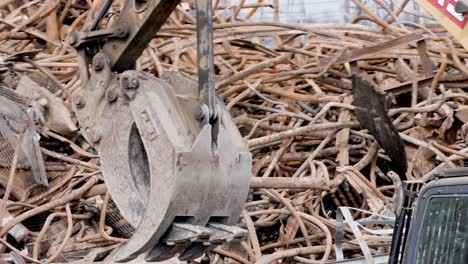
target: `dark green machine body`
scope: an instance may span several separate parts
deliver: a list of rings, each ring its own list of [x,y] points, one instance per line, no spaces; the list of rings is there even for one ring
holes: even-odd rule
[[[441,171],[435,174],[435,178],[419,190],[417,185],[406,183],[404,187],[405,198],[403,208],[396,220],[389,263],[394,264],[400,263],[409,264],[468,264],[468,168],[460,168]]]

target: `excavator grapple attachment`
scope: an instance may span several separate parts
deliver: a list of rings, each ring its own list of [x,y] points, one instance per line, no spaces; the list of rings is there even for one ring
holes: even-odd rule
[[[109,137],[104,137],[100,143],[103,171],[115,201],[124,216],[137,228],[129,242],[122,246],[116,260],[126,260],[150,250],[151,260],[160,259],[154,252],[159,251],[158,247],[168,247],[177,248],[177,252],[182,252],[193,243],[200,242],[207,245],[218,244],[220,233],[219,225],[233,224],[237,222],[247,195],[250,175],[251,158],[243,140],[222,103],[218,101],[221,122],[217,144],[213,145],[210,125],[201,126],[198,117],[199,105],[196,82],[175,73],[169,74],[165,81],[133,71],[123,72],[120,81],[121,97],[108,107],[108,112],[104,114],[103,123]],[[231,232],[232,236],[243,232]],[[231,238],[227,235],[226,242]]]
[[[215,102],[218,110],[219,128],[216,142],[212,137],[212,128],[210,124],[202,124],[200,118],[202,114],[197,82],[189,77],[171,71],[161,79],[136,71],[126,71],[119,75],[112,74],[109,66],[104,66],[99,75],[94,75],[89,83],[96,83],[105,85],[93,85],[91,91],[84,89],[76,93],[74,98],[84,97],[86,93],[92,93],[97,106],[89,104],[79,105],[75,99],[75,110],[85,134],[98,150],[101,157],[102,171],[112,197],[123,217],[135,230],[129,241],[122,245],[115,257],[116,261],[124,262],[148,251],[147,261],[161,261],[180,253],[182,258],[193,258],[212,246],[246,238],[246,231],[231,225],[236,224],[247,196],[251,169],[251,156],[244,141],[220,99]],[[93,120],[98,112],[102,113],[98,122]]]
[[[101,158],[102,172],[114,203],[120,211],[123,223],[116,225],[132,231],[127,242],[121,245],[113,259],[118,262],[126,262],[146,253],[146,261],[161,261],[179,254],[180,259],[189,260],[220,244],[246,238],[247,232],[235,226],[248,194],[251,171],[251,154],[221,99],[216,96],[214,82],[212,0],[197,0],[198,81],[177,72],[167,72],[159,79],[146,73],[133,70],[133,66],[146,45],[157,32],[179,1],[167,0],[149,1],[135,12],[135,1],[124,1],[123,9],[115,23],[106,29],[97,29],[101,19],[112,1],[107,0],[102,11],[98,15],[89,32],[72,32],[68,39],[69,44],[77,48],[81,70],[80,80],[83,87],[73,95],[73,106],[85,139],[98,150]]]

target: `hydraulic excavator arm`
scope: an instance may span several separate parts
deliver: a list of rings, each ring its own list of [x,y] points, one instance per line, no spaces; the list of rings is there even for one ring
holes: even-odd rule
[[[106,40],[102,44],[102,51],[108,54],[109,63],[114,71],[122,71],[132,69],[136,61],[148,44],[180,2],[176,0],[144,1],[137,0],[123,1],[123,7],[118,18],[113,25],[105,29],[98,29],[99,24],[102,19],[111,5],[113,1],[107,0],[104,5],[101,12],[99,12],[92,24],[89,32],[82,33],[76,32],[69,37],[68,41],[72,46],[77,47],[89,44],[98,40]]]
[[[168,0],[125,0],[118,18],[113,24],[103,29],[99,29],[100,22],[113,2],[107,0],[88,32],[71,32],[67,42],[77,49],[80,66],[81,89],[73,94],[73,106],[84,137],[100,153],[102,172],[112,197],[126,223],[123,227],[130,239],[119,248],[114,260],[120,262],[131,260],[146,252],[146,261],[161,261],[179,254],[181,260],[193,259],[216,245],[247,237],[246,231],[235,226],[248,193],[251,168],[251,154],[224,105],[215,92],[213,70],[213,28],[211,0],[197,0],[198,69],[199,73],[198,83],[189,77],[176,72],[168,72],[160,79],[146,73],[134,70],[136,61],[180,1]]]

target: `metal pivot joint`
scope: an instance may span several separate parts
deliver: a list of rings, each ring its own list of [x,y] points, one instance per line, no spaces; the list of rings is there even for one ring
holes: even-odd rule
[[[238,221],[248,193],[251,174],[251,157],[246,144],[220,98],[215,93],[213,67],[213,32],[211,0],[197,0],[199,76],[198,82],[180,73],[168,72],[160,79],[146,73],[132,70],[135,61],[180,1],[158,0],[146,1],[126,0],[120,15],[113,25],[128,25],[124,35],[116,26],[71,36],[78,51],[81,71],[80,77],[82,88],[73,94],[73,107],[85,139],[98,150],[101,158],[102,172],[113,200],[133,232],[128,241],[120,246],[114,258],[116,262],[125,262],[146,253],[146,261],[161,261],[179,254],[180,260],[189,260],[220,244],[246,238],[246,231],[235,226]],[[96,53],[84,52],[90,46],[96,47],[96,41],[98,49]],[[100,12],[98,22],[106,12]],[[110,7],[108,0],[103,7]],[[98,21],[92,27],[97,30]]]
[[[198,68],[198,75],[199,91],[202,105],[203,122],[208,123],[213,127],[213,139],[215,142],[217,137],[218,119],[218,111],[216,107],[216,93],[214,85],[214,61],[213,38],[212,0],[196,0],[197,28],[197,36]]]
[[[127,37],[128,33],[128,26],[125,22],[107,29],[103,29],[94,31],[85,32],[71,31],[67,39],[67,41],[72,47],[77,48],[84,45],[101,40],[109,38],[116,38],[123,39]]]

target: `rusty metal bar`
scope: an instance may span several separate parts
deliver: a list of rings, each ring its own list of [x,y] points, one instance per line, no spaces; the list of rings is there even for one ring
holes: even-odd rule
[[[385,52],[396,49],[414,42],[417,42],[425,39],[421,32],[415,32],[398,38],[380,43],[373,46],[367,47],[360,49],[353,50],[344,54],[342,57],[337,60],[336,64],[342,64],[351,62],[366,58],[366,57]],[[323,65],[325,65],[332,59],[327,59],[322,61]]]

